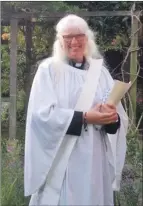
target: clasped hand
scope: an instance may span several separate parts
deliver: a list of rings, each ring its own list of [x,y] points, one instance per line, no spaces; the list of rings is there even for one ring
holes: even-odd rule
[[[113,123],[117,121],[118,119],[118,115],[116,109],[116,107],[112,104],[98,104],[88,112],[87,113],[87,122],[91,124],[96,124],[103,125]]]

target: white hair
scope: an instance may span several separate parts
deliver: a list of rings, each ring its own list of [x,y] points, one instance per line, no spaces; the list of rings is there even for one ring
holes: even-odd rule
[[[61,19],[56,26],[56,39],[53,46],[53,57],[58,60],[63,60],[66,58],[66,54],[64,50],[61,45],[60,38],[65,30],[74,28],[78,29],[79,33],[82,33],[86,35],[88,40],[87,43],[85,54],[84,54],[87,59],[89,58],[93,58],[97,59],[102,58],[102,57],[98,49],[98,47],[95,42],[94,32],[90,29],[86,21],[82,18],[76,15],[71,14]]]

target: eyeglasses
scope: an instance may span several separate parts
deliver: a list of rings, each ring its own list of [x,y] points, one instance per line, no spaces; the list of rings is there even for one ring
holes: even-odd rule
[[[63,35],[63,39],[67,42],[71,42],[74,37],[77,41],[82,41],[84,39],[85,35],[86,34],[77,34],[73,35]]]

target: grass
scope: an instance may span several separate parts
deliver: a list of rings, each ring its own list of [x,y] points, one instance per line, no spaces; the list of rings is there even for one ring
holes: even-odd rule
[[[1,193],[2,195],[1,200],[2,206],[28,206],[28,203],[29,199],[24,197],[23,178],[23,169],[22,162],[20,158],[20,148],[17,144],[17,141],[8,141],[7,144],[7,152],[4,151],[2,154],[2,173],[1,180],[2,178],[1,185]]]
[[[3,206],[28,206],[29,198],[24,198],[23,171],[23,162],[24,134],[22,130],[18,136],[18,140],[9,141],[4,138],[2,140],[2,187],[1,191],[2,193],[2,197],[1,201]],[[116,193],[116,198],[117,206],[119,206],[119,201],[121,206],[142,206],[142,149],[141,144],[143,143],[138,140],[138,133],[130,133],[127,138],[127,142],[128,148],[126,157],[126,161],[123,173],[123,176],[121,184],[121,191]]]

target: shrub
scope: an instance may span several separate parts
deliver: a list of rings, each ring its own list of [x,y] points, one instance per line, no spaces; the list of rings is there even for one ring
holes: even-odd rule
[[[23,176],[23,165],[19,155],[20,151],[20,147],[17,145],[17,141],[15,140],[13,141],[8,141],[7,144],[6,151],[3,150],[2,153],[2,181],[1,190],[2,194],[1,201],[3,206],[10,206],[8,205],[15,206],[28,206],[28,204],[29,198],[25,198],[24,195]]]

